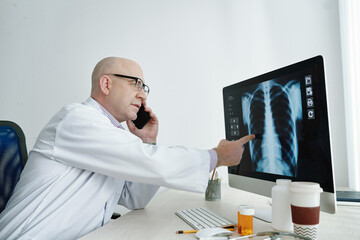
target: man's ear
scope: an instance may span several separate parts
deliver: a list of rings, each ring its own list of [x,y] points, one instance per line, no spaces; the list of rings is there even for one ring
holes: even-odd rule
[[[99,82],[100,86],[100,90],[103,94],[107,96],[109,94],[111,85],[112,85],[112,81],[111,78],[106,75],[104,75],[100,78]]]

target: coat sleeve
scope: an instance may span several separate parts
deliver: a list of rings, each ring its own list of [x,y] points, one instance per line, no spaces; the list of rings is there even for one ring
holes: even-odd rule
[[[88,107],[83,107],[70,111],[64,116],[60,123],[56,125],[53,148],[50,154],[54,160],[79,168],[117,178],[123,179],[128,181],[162,186],[175,189],[197,192],[204,192],[206,188],[209,175],[210,158],[209,151],[177,146],[173,147],[149,145],[142,142],[140,138],[127,131],[114,127],[106,117],[95,109]]]

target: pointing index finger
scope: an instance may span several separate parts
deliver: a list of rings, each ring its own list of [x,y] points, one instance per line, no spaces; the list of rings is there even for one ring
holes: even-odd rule
[[[250,134],[250,135],[245,136],[239,139],[238,141],[242,143],[243,144],[245,144],[254,139],[255,139],[255,135],[254,134]]]

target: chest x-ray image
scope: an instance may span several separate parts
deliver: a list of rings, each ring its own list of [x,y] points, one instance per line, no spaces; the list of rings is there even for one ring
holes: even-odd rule
[[[256,139],[249,143],[249,147],[251,158],[252,169],[258,172],[263,172],[293,177],[297,176],[298,147],[297,134],[298,125],[302,123],[302,112],[301,97],[300,82],[296,80],[286,81],[282,81],[278,79],[274,79],[257,84],[242,95],[241,101],[243,112],[243,124],[248,130],[248,134],[256,134]]]

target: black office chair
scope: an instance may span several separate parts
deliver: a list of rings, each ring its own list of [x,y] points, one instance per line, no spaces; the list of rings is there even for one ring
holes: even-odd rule
[[[0,213],[4,210],[7,202],[12,194],[16,184],[20,177],[21,171],[22,171],[27,160],[28,155],[26,145],[25,137],[23,132],[19,126],[15,123],[10,121],[0,121]]]

